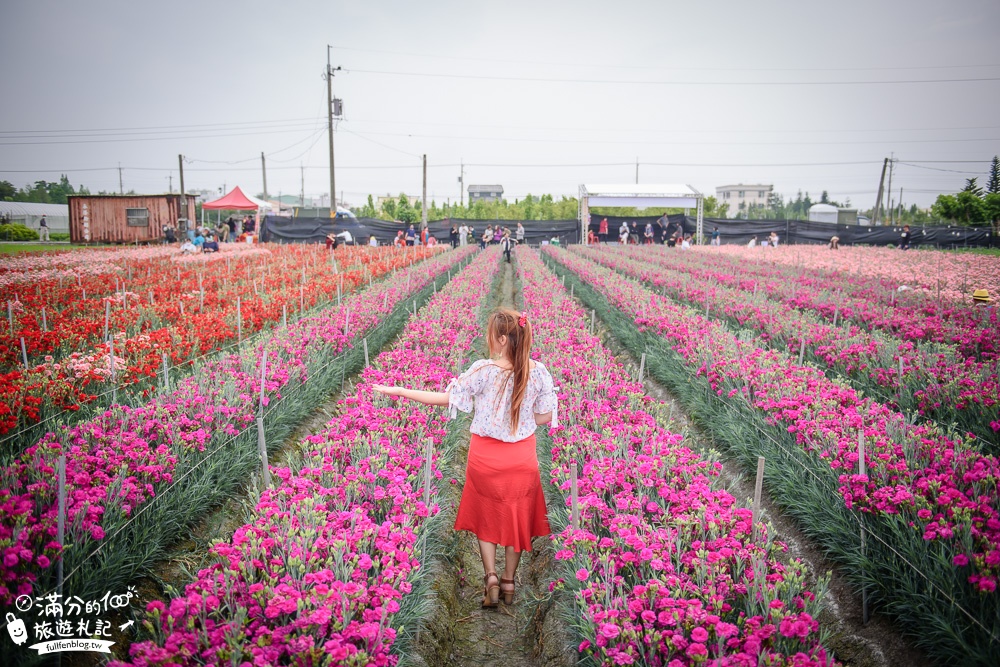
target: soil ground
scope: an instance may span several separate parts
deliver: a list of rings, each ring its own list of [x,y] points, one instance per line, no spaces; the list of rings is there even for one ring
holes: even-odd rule
[[[464,482],[464,472],[469,444],[468,423],[462,425],[464,434],[452,459],[442,463],[444,484],[439,501],[443,515],[440,525],[444,544],[443,556],[436,564],[436,576],[432,586],[436,599],[434,611],[416,641],[407,663],[413,665],[464,665],[516,667],[560,667],[576,664],[576,653],[570,646],[549,598],[547,587],[554,578],[554,550],[548,537],[535,538],[530,552],[523,553],[517,573],[514,605],[508,607],[502,601],[496,610],[481,608],[483,593],[483,567],[476,538],[468,532],[456,532],[452,529]],[[496,304],[514,309],[513,273],[511,265],[505,265],[502,286]],[[502,572],[504,565],[501,549],[497,561],[497,571]],[[452,479],[458,480],[456,484],[447,483]]]

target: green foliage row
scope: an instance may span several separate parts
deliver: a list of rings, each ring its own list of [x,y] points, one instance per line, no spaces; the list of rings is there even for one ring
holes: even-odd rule
[[[35,241],[39,240],[39,236],[38,232],[19,223],[11,223],[7,224],[0,224],[0,241]]]
[[[951,559],[953,555],[942,541],[926,541],[898,515],[866,515],[862,517],[847,508],[838,490],[838,482],[827,462],[798,445],[793,435],[741,398],[728,398],[729,389],[739,394],[741,387],[724,386],[719,396],[703,375],[696,375],[664,339],[650,331],[641,332],[633,320],[563,265],[550,260],[550,267],[574,286],[576,294],[588,308],[593,308],[623,345],[634,355],[645,353],[650,375],[673,392],[700,426],[750,471],[755,469],[759,455],[766,458],[765,483],[774,501],[799,524],[805,534],[835,562],[858,591],[864,586],[873,609],[897,618],[901,628],[939,664],[1000,665],[1000,643],[990,636],[1000,636],[1000,612],[996,595],[975,592]],[[865,549],[861,549],[861,526],[869,537]]]
[[[986,191],[977,182],[977,178],[969,178],[963,190],[953,195],[939,195],[932,208],[932,213],[944,219],[967,225],[989,222],[1000,229],[1000,159],[994,157]]]

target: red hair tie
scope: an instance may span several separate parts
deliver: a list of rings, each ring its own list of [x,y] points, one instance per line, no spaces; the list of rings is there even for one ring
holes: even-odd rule
[[[518,323],[520,327],[525,327],[527,322],[527,318],[526,313],[522,312],[519,318]]]

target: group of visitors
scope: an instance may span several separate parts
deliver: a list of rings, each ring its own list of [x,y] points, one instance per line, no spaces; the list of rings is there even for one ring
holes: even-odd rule
[[[188,238],[181,244],[180,249],[183,254],[191,254],[220,252],[219,243],[223,242],[218,231],[206,227],[200,226],[188,231]],[[168,242],[172,243],[176,241],[173,228],[169,227],[164,232]],[[170,238],[174,238],[173,242]]]
[[[779,243],[779,238],[776,232],[772,231],[768,237],[758,242],[758,238],[756,235],[747,243],[748,247],[755,247],[759,245],[762,247],[778,247]]]
[[[639,223],[635,221],[623,221],[618,229],[618,242],[623,245],[666,245],[670,247],[690,247],[693,242],[693,236],[684,234],[680,225],[670,221],[668,215],[665,214],[653,222],[647,222],[640,228]],[[609,242],[609,224],[607,218],[602,218],[597,227],[597,231],[590,229],[587,234],[587,245],[595,245]],[[717,240],[717,228],[713,239]],[[712,245],[719,245],[714,241]]]

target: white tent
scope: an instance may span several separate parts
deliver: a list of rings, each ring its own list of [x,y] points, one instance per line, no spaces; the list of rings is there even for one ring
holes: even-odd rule
[[[590,208],[596,206],[650,208],[697,208],[697,239],[702,240],[703,214],[703,195],[691,186],[683,184],[585,184],[580,186],[579,195],[579,217],[581,225],[581,239],[585,239],[590,217]]]

